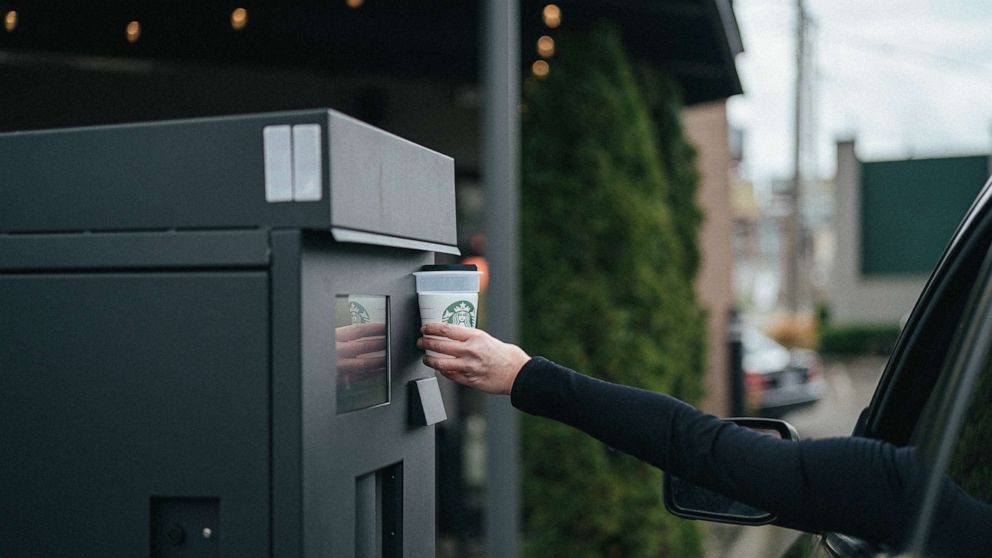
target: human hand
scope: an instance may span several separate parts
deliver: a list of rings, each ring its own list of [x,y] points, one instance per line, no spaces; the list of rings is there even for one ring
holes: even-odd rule
[[[499,341],[482,330],[449,324],[439,323],[425,324],[421,329],[422,335],[435,337],[423,337],[417,340],[418,347],[451,356],[452,358],[425,356],[424,363],[433,368],[452,381],[490,394],[509,394],[515,379],[520,370],[531,358],[517,346]]]

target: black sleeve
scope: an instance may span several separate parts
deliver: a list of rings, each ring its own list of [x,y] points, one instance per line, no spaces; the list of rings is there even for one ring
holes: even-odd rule
[[[813,532],[837,531],[880,544],[899,545],[914,514],[910,510],[925,474],[917,467],[911,450],[865,438],[838,438],[793,442],[773,438],[713,417],[669,396],[589,378],[537,356],[526,364],[518,375],[511,391],[512,404],[524,412],[553,419],[580,429],[608,445],[694,483],[780,516],[784,525]]]

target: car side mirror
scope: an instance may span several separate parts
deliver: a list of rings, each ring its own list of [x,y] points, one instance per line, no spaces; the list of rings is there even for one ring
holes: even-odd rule
[[[742,525],[761,525],[775,522],[777,516],[737,501],[679,478],[666,472],[664,476],[664,501],[666,509],[676,516],[692,519],[698,519]],[[783,420],[760,418],[732,418],[726,419],[740,426],[768,435],[791,441],[798,441],[799,435],[793,426]]]

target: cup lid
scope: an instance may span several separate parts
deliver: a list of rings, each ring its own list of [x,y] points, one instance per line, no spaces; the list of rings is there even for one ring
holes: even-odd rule
[[[477,265],[473,264],[431,264],[429,265],[425,265],[420,268],[420,271],[426,272],[445,271],[478,271]]]

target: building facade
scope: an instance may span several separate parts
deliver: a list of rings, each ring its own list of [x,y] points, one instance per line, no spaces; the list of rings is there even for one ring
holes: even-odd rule
[[[988,155],[871,162],[859,161],[854,140],[837,143],[837,172],[835,182],[835,215],[836,251],[828,285],[829,306],[832,322],[836,324],[898,324],[910,312],[948,240],[987,178],[990,170]]]

